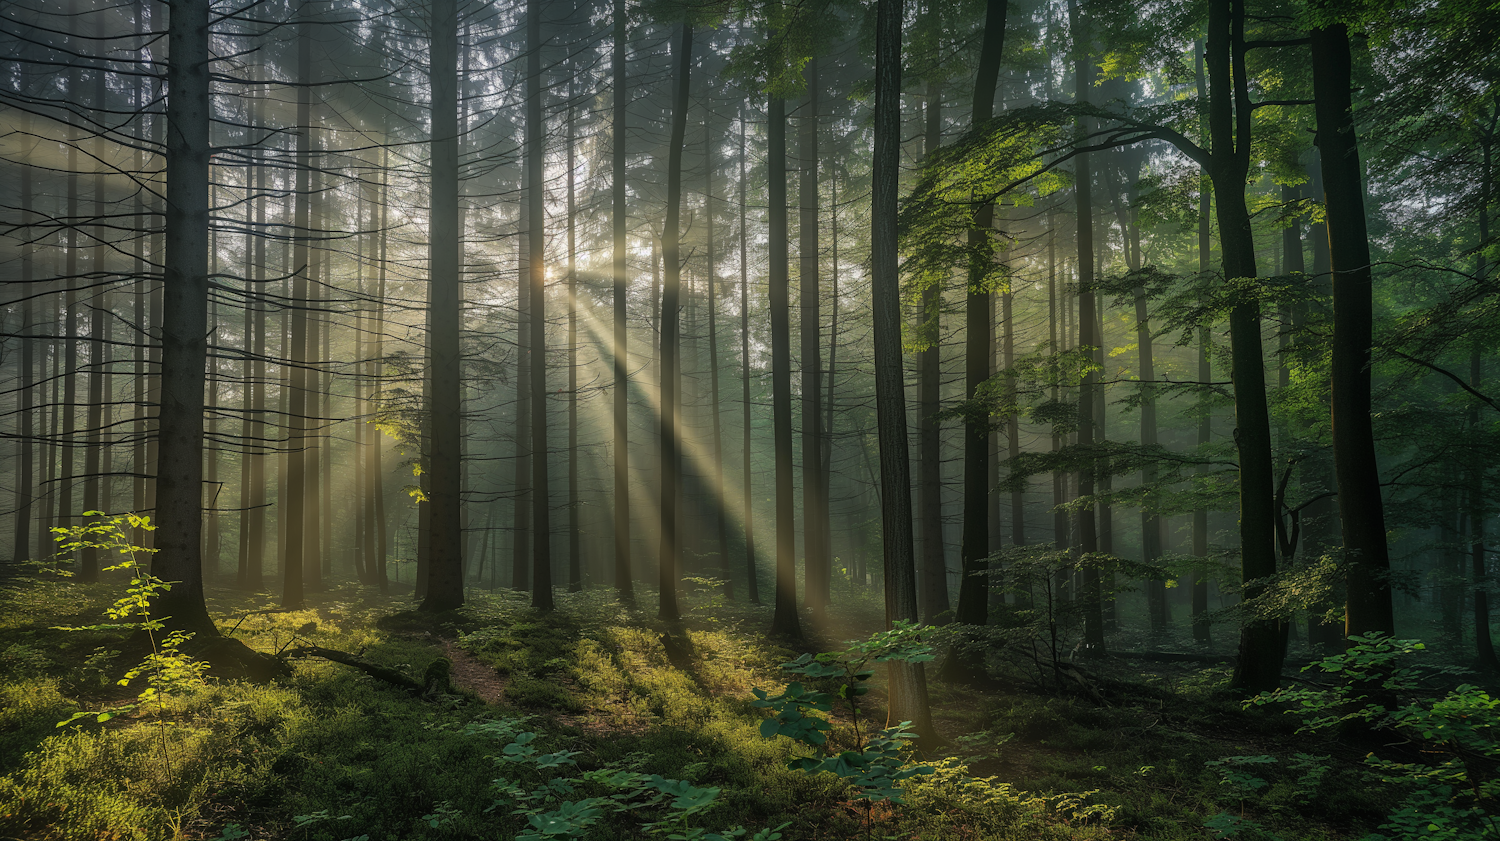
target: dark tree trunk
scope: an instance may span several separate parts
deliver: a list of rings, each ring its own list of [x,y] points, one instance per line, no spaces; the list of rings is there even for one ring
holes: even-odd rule
[[[989,494],[989,431],[987,418],[985,423],[967,423],[964,427],[964,501],[961,549],[961,576],[955,618],[960,624],[985,625],[988,621],[988,579],[990,540],[988,516]],[[991,294],[987,279],[993,272],[992,257],[976,255],[970,257],[966,299],[965,396],[972,402],[992,373],[994,329]],[[1007,0],[988,0],[985,26],[971,112],[971,127],[978,127],[992,118],[1005,35]],[[994,207],[987,204],[979,209],[969,236],[970,247],[981,248],[993,223]],[[949,677],[975,677],[982,673],[982,665],[971,658],[950,658]]]
[[[791,399],[790,314],[786,160],[787,156],[785,102],[781,98],[771,97],[768,118],[769,269],[769,302],[771,333],[776,523],[776,565],[774,610],[771,630],[772,636],[801,637],[800,620],[797,611],[795,571],[795,539]]]
[[[515,455],[514,502],[513,508],[511,585],[513,589],[525,591],[531,588],[532,553],[531,548],[532,465],[531,401],[532,397],[530,353],[532,341],[529,313],[532,305],[532,292],[529,269],[530,259],[529,216],[523,211],[520,216],[517,261],[518,304],[517,311],[517,366],[514,451]],[[523,164],[522,192],[528,195],[531,189],[529,166]]]
[[[616,590],[622,598],[633,599],[633,586],[630,541],[631,526],[628,423],[628,358],[626,237],[627,221],[626,194],[626,122],[628,99],[626,83],[627,20],[625,0],[613,0],[613,123],[611,129],[612,178],[611,191],[613,327],[614,519],[614,578]]]
[[[566,153],[567,159],[567,256],[568,406],[568,452],[567,465],[569,494],[568,499],[569,523],[568,546],[568,588],[570,592],[580,592],[583,587],[582,575],[580,507],[578,481],[578,318],[577,269],[576,265],[575,138],[573,91],[570,85],[567,119]]]
[[[1373,286],[1357,138],[1352,115],[1352,64],[1348,34],[1342,23],[1311,30],[1318,145],[1322,166],[1326,220],[1333,277],[1333,336],[1330,368],[1333,445],[1343,543],[1347,559],[1347,589],[1346,636],[1371,633],[1394,634],[1389,553],[1371,415],[1371,346],[1373,339]]]
[[[527,29],[526,165],[529,171],[527,202],[529,252],[528,269],[531,303],[529,314],[532,345],[530,349],[531,387],[532,512],[533,535],[532,608],[547,611],[554,609],[551,561],[546,356],[545,232],[544,126],[542,112],[541,20],[543,0],[527,0]],[[456,357],[453,366],[456,374],[458,366]]]
[[[1092,177],[1089,156],[1086,152],[1075,159],[1075,192],[1077,232],[1079,347],[1096,348],[1099,343],[1096,335],[1095,294],[1091,286],[1095,280],[1093,222]],[[1092,652],[1101,654],[1105,646],[1102,585],[1098,568],[1090,563],[1082,572],[1082,598],[1084,621],[1084,646]],[[1077,103],[1087,103],[1094,76],[1088,36],[1078,8],[1078,0],[1069,0],[1070,27],[1074,33],[1075,95]],[[1078,445],[1085,449],[1094,447],[1094,437],[1096,373],[1091,372],[1081,381],[1078,408]],[[1079,552],[1088,555],[1099,552],[1095,507],[1091,504],[1078,508]],[[1095,468],[1088,464],[1078,472],[1078,497],[1089,497],[1094,494]],[[1089,120],[1080,119],[1079,134],[1088,134]]]
[[[431,395],[429,410],[430,436],[428,498],[430,541],[423,611],[439,612],[458,608],[464,601],[461,517],[461,359],[462,289],[458,195],[458,17],[456,0],[434,0],[431,10],[431,39],[432,133],[430,141],[431,176],[429,242],[429,332]]]
[[[1245,68],[1244,0],[1213,0],[1209,7],[1206,60],[1210,98],[1208,118],[1213,151],[1209,164],[1216,195],[1225,279],[1255,278],[1257,273],[1251,221],[1244,198],[1250,155],[1252,111]],[[1270,426],[1267,406],[1259,301],[1242,297],[1230,311],[1231,356],[1240,467],[1240,536],[1243,582],[1264,581],[1276,573],[1275,522]],[[1276,621],[1247,621],[1242,628],[1239,653],[1232,686],[1254,692],[1274,689],[1279,683],[1283,655],[1280,632]],[[1246,586],[1245,598],[1251,599],[1263,592],[1263,585]]]
[[[872,161],[872,269],[871,286],[876,394],[876,415],[879,443],[886,624],[919,621],[911,520],[908,438],[901,347],[901,323],[897,231],[901,130],[900,107],[903,0],[877,0],[874,118],[874,153]],[[909,721],[927,744],[934,740],[923,666],[893,660],[890,664],[888,725]]]
[[[930,624],[944,624],[952,620],[943,531],[942,494],[941,424],[937,418],[940,410],[942,291],[940,283],[934,282],[923,289],[919,338],[924,348],[918,355],[919,392],[918,433],[918,494],[921,523],[921,592],[924,621]],[[929,80],[926,95],[926,155],[933,155],[941,144],[941,91],[936,81]]]
[[[310,261],[313,126],[311,85],[313,76],[312,44],[314,23],[310,10],[303,8],[297,32],[299,81],[297,115],[294,235],[292,310],[287,338],[290,348],[282,353],[287,362],[285,423],[287,427],[284,489],[278,500],[282,529],[281,569],[283,582],[282,607],[300,609],[304,602],[306,500],[306,439],[308,388],[306,357],[308,326],[308,273]]]
[[[818,203],[818,84],[817,61],[814,57],[806,67],[807,98],[800,125],[799,250],[801,401],[804,551],[804,602],[815,618],[825,617],[830,597],[831,567],[828,533],[827,490],[824,486],[821,425],[819,260]]]
[[[720,382],[718,318],[718,284],[715,242],[713,179],[714,169],[714,147],[720,138],[714,134],[711,118],[705,118],[705,214],[707,259],[709,370],[710,392],[709,406],[711,414],[713,488],[707,496],[711,510],[717,556],[716,573],[724,582],[725,599],[735,598],[734,578],[730,573],[727,527],[727,496],[725,490],[723,463],[724,454],[720,404]]]
[[[660,386],[661,508],[661,540],[658,559],[659,601],[658,618],[669,621],[680,620],[677,589],[679,550],[678,509],[680,400],[679,395],[679,355],[681,280],[682,269],[680,220],[683,158],[689,97],[692,42],[692,26],[684,21],[674,52],[673,105],[667,179],[667,203],[662,244],[665,273],[662,309]]]
[[[739,122],[739,177],[738,182],[741,345],[743,459],[742,464],[743,497],[744,501],[743,522],[745,548],[746,598],[753,604],[761,604],[755,556],[751,458],[752,454],[752,424],[751,420],[749,336],[749,280],[747,256],[746,195],[747,174],[746,169],[745,116],[742,111]]]
[[[151,572],[174,585],[156,597],[152,615],[166,616],[169,627],[207,635],[218,635],[204,603],[201,548],[204,375],[207,358],[207,340],[210,153],[210,10],[207,2],[175,0],[170,6],[167,120],[165,175],[166,179],[164,277],[158,466],[156,501],[158,533]]]
[[[1198,208],[1198,239],[1199,273],[1205,275],[1210,271],[1211,251],[1211,207],[1210,188],[1206,169],[1200,173],[1200,188]],[[1211,624],[1208,618],[1209,579],[1205,571],[1194,572],[1192,588],[1192,625],[1195,642],[1207,645],[1211,640]],[[1195,557],[1207,559],[1208,553],[1208,509],[1201,504],[1194,509],[1192,524],[1192,552]],[[1203,134],[1207,134],[1206,107],[1208,95],[1203,66],[1203,41],[1195,42],[1195,64],[1198,98],[1205,106],[1200,106],[1200,118]],[[1198,381],[1205,384],[1210,381],[1212,372],[1208,350],[1208,328],[1200,327],[1198,331],[1197,355]],[[1212,420],[1209,404],[1205,400],[1198,423],[1197,442],[1200,451],[1210,443]]]

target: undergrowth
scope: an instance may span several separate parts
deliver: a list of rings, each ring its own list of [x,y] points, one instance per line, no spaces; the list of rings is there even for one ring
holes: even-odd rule
[[[123,586],[116,583],[17,583],[0,594],[0,839],[288,839],[294,841],[469,839],[784,839],[972,839],[1207,838],[1215,815],[1241,813],[1284,838],[1347,840],[1379,825],[1382,804],[1349,763],[1332,758],[1312,789],[1294,755],[1327,756],[1337,749],[1298,747],[1294,724],[1241,706],[1222,692],[1223,673],[1213,670],[1180,671],[1168,692],[1140,681],[1110,695],[1108,703],[1011,689],[982,693],[933,684],[935,711],[947,742],[922,759],[924,773],[901,776],[901,797],[869,803],[820,757],[855,749],[847,715],[834,706],[831,750],[823,754],[789,738],[765,738],[754,689],[789,685],[781,666],[807,653],[764,637],[765,611],[735,603],[695,612],[682,624],[666,625],[605,593],[559,594],[560,609],[549,616],[533,612],[521,594],[475,594],[466,609],[434,618],[410,611],[409,603],[349,589],[330,591],[306,611],[279,611],[263,598],[213,592],[211,607],[223,630],[266,652],[298,644],[348,651],[416,677],[441,657],[472,658],[454,667],[455,693],[421,697],[332,662],[296,660],[289,677],[267,685],[212,680],[175,691],[103,723],[88,718],[57,728],[77,711],[121,707],[133,697],[113,682],[126,670],[119,633],[54,630],[91,624]],[[1244,799],[1225,780],[1226,756],[1278,756],[1278,763],[1254,768],[1265,785]],[[462,666],[492,669],[504,697],[489,705],[465,688]],[[883,720],[883,670],[876,668],[861,706],[877,724]],[[869,612],[839,617],[858,639],[878,624]],[[162,732],[168,740],[171,769],[160,761]],[[843,648],[834,636],[818,648]]]

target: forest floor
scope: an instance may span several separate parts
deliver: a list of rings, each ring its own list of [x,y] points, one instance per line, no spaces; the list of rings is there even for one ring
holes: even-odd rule
[[[96,624],[122,585],[14,582],[0,588],[0,839],[286,839],[302,841],[534,838],[731,838],[735,826],[766,839],[1198,839],[1215,837],[1204,825],[1253,817],[1236,839],[1360,839],[1379,823],[1390,803],[1359,769],[1363,749],[1296,733],[1296,722],[1272,710],[1245,710],[1226,690],[1228,667],[1121,660],[1090,663],[1091,691],[1062,693],[997,660],[997,686],[980,691],[929,681],[940,744],[922,760],[935,772],[906,780],[902,804],[860,802],[837,776],[789,770],[786,761],[807,751],[786,738],[762,738],[752,688],[780,692],[791,677],[778,666],[806,651],[836,650],[878,628],[879,605],[872,600],[840,606],[826,630],[793,647],[766,638],[770,610],[699,593],[686,597],[684,622],[668,627],[643,609],[620,603],[604,590],[560,595],[556,613],[536,614],[521,594],[477,592],[462,611],[434,617],[414,613],[409,600],[348,588],[312,595],[306,611],[277,611],[270,599],[214,590],[209,604],[223,631],[267,653],[305,644],[349,653],[420,679],[439,657],[451,661],[452,692],[411,692],[326,659],[295,660],[289,676],[266,685],[210,679],[98,724],[92,717],[59,729],[78,710],[108,710],[136,699],[141,687],[116,685],[124,669],[121,632],[104,629],[64,631],[57,626]],[[619,790],[620,779],[650,779],[677,786],[677,799]],[[864,732],[884,724],[882,675],[873,680]],[[591,815],[564,805],[590,796],[625,805]],[[847,716],[835,722],[833,743],[852,747],[853,731]]]

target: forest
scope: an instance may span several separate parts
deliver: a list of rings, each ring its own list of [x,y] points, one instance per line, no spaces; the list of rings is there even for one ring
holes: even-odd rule
[[[3,0],[0,25],[0,840],[271,841],[593,840],[1500,841],[1500,662],[1493,637],[1500,496],[1500,245],[1491,223],[1500,205],[1500,3],[1475,0]]]

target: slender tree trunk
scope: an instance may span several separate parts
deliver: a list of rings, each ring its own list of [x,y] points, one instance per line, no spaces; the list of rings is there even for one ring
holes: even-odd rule
[[[512,540],[512,588],[525,591],[530,589],[533,560],[531,547],[532,465],[531,401],[532,397],[530,351],[532,340],[529,314],[532,303],[529,265],[530,261],[529,214],[523,214],[517,226],[523,229],[518,240],[517,371],[516,385],[515,458],[514,498]],[[523,165],[522,192],[528,196],[531,189],[530,166]]]
[[[942,311],[942,291],[940,283],[933,282],[922,290],[920,340],[924,349],[918,353],[918,495],[921,524],[921,594],[924,620],[929,624],[944,624],[952,620],[943,532],[942,491],[941,424],[937,417],[940,411]],[[942,129],[941,90],[936,80],[931,78],[927,85],[925,154],[931,156],[940,147]]]
[[[85,463],[84,512],[101,511],[106,507],[101,500],[106,480],[102,475],[110,466],[104,429],[106,418],[105,402],[111,393],[105,342],[110,300],[106,286],[99,286],[91,297],[89,327],[89,383]],[[94,281],[101,284],[108,275],[106,229],[100,222],[105,218],[105,137],[96,134],[93,145],[93,215],[96,221],[92,235],[94,243],[89,257]],[[95,70],[92,100],[95,108],[102,110],[107,108],[105,71]],[[91,547],[83,550],[85,578],[93,578],[100,565],[99,550]],[[96,14],[95,35],[104,35],[101,17]],[[83,522],[94,525],[98,520],[97,515],[88,515]]]
[[[717,559],[717,574],[724,582],[725,599],[735,598],[734,578],[730,573],[727,526],[727,496],[724,479],[724,454],[720,404],[720,383],[718,315],[718,283],[715,242],[713,178],[715,161],[714,148],[720,138],[714,134],[711,119],[705,118],[705,216],[707,260],[709,369],[713,483],[712,493],[706,495],[711,505]]]
[[[1488,571],[1485,522],[1489,512],[1484,504],[1484,470],[1471,466],[1469,470],[1469,519],[1472,531],[1471,564],[1474,589],[1474,614],[1476,655],[1481,666],[1491,672],[1500,671],[1500,663],[1493,645],[1488,595],[1490,582]],[[1481,141],[1481,197],[1478,216],[1479,242],[1488,244],[1490,235],[1489,210],[1493,185],[1492,176],[1493,152],[1497,123],[1500,119],[1500,107],[1496,107]],[[1482,391],[1484,371],[1483,344],[1475,340],[1470,351],[1470,387]],[[1487,259],[1484,250],[1478,250],[1476,264],[1476,275],[1482,284],[1488,280]],[[1355,577],[1351,574],[1349,581],[1350,600],[1349,621],[1352,629],[1356,612],[1354,607]],[[1480,427],[1479,406],[1474,404],[1469,415],[1469,427],[1477,431]],[[1339,249],[1331,236],[1334,269],[1340,268]],[[1343,513],[1343,493],[1341,472],[1340,498],[1341,518],[1347,525],[1349,516]],[[1336,217],[1329,215],[1330,233],[1336,230]],[[1335,275],[1335,302],[1339,293],[1338,275]],[[1364,632],[1381,631],[1376,627],[1367,627]],[[1385,597],[1388,607],[1389,589],[1387,584]],[[1368,368],[1363,373],[1368,380]],[[1370,621],[1361,616],[1366,625]]]
[[[304,485],[302,492],[304,519],[301,537],[303,548],[302,566],[305,589],[315,592],[324,590],[322,566],[321,525],[323,518],[320,467],[325,420],[320,409],[320,396],[323,391],[321,336],[324,328],[321,304],[325,250],[322,244],[310,244],[305,272],[307,293],[298,299],[306,312],[305,346],[297,351],[304,366],[304,433],[303,437]],[[324,156],[315,150],[312,159],[308,238],[322,238],[325,227]]]
[[[1211,0],[1209,14],[1206,59],[1209,94],[1209,125],[1213,151],[1209,163],[1214,187],[1226,280],[1257,277],[1253,232],[1244,197],[1250,154],[1252,110],[1245,67],[1244,0]],[[1234,304],[1229,317],[1240,475],[1240,538],[1243,582],[1267,581],[1276,572],[1275,521],[1270,429],[1266,395],[1259,301],[1243,298]],[[1250,691],[1267,691],[1279,685],[1282,659],[1281,633],[1275,621],[1247,621],[1241,630],[1240,653],[1232,683],[1235,688]],[[1263,585],[1247,585],[1244,596],[1251,600],[1263,591]]]
[[[776,579],[772,635],[800,638],[801,630],[797,607],[795,575],[795,539],[791,410],[789,265],[787,224],[786,123],[784,99],[772,97],[769,104],[768,122],[769,234],[769,301],[771,332],[776,521]]]
[[[306,429],[308,386],[306,359],[308,324],[308,272],[310,264],[310,212],[313,129],[311,97],[313,24],[310,11],[305,4],[299,12],[298,41],[299,79],[297,117],[294,231],[293,284],[291,322],[288,337],[290,352],[283,355],[288,359],[287,405],[284,417],[287,426],[284,492],[279,501],[284,522],[281,569],[283,581],[282,607],[301,608],[304,603],[306,488]]]
[[[829,355],[824,406],[826,421],[823,431],[823,445],[822,486],[827,492],[826,496],[831,500],[832,458],[835,410],[835,390],[839,327],[839,255],[837,178],[835,172],[830,180],[831,304],[829,339]],[[829,536],[829,555],[833,557],[831,526]],[[832,523],[831,503],[827,512]]]
[[[901,129],[900,108],[903,0],[877,0],[874,114],[874,152],[872,162],[872,303],[877,425],[879,438],[886,625],[919,620],[912,534],[906,401],[901,353],[901,324],[897,232]],[[930,744],[935,738],[931,720],[924,671],[920,664],[890,661],[888,724],[910,721],[923,741]]]
[[[801,399],[804,559],[804,603],[815,618],[825,618],[829,602],[831,561],[828,542],[827,492],[823,486],[821,418],[818,193],[818,84],[817,59],[813,58],[805,67],[807,95],[800,124],[799,255]]]
[[[1198,211],[1198,239],[1199,273],[1204,276],[1210,271],[1211,251],[1211,188],[1206,169],[1201,172]],[[1209,579],[1206,571],[1194,572],[1191,613],[1194,641],[1207,645],[1211,640],[1211,624],[1208,618]],[[1192,524],[1192,552],[1195,557],[1206,559],[1208,555],[1208,509],[1200,503],[1194,510]],[[1200,106],[1203,134],[1207,134],[1206,106],[1208,95],[1203,66],[1204,42],[1200,40],[1195,43],[1195,64],[1198,98],[1205,106]],[[1198,379],[1203,385],[1211,381],[1212,372],[1208,350],[1209,335],[1207,326],[1198,329],[1197,357]],[[1204,401],[1200,410],[1196,442],[1201,452],[1211,441],[1212,417],[1208,402]]]
[[[1062,352],[1058,328],[1060,322],[1057,289],[1056,226],[1054,215],[1050,211],[1047,217],[1048,289],[1048,309],[1049,352],[1055,356]],[[1066,474],[1055,469],[1052,474],[1053,530],[1054,548],[1060,551],[1069,547],[1070,533],[1068,516],[1063,506],[1066,501]],[[1053,453],[1059,452],[1063,445],[1063,437],[1054,424],[1050,445]],[[1054,380],[1050,396],[1055,405],[1062,397],[1060,388]]]
[[[626,239],[627,219],[626,194],[626,124],[628,97],[626,70],[627,40],[626,0],[613,0],[613,117],[611,145],[612,160],[611,211],[612,236],[614,380],[613,384],[614,406],[614,568],[615,588],[623,599],[633,599],[633,588],[630,541],[631,526],[628,424],[628,356]]]
[[[579,304],[577,292],[575,201],[575,177],[576,171],[573,90],[570,85],[567,119],[567,227],[568,249],[567,267],[568,289],[567,299],[568,361],[568,456],[567,464],[569,493],[568,505],[569,515],[569,562],[568,587],[570,592],[580,592],[583,587],[582,576],[580,508],[578,486],[578,405],[577,401],[578,337],[577,311]]]
[[[17,429],[18,465],[15,483],[15,525],[13,537],[12,561],[18,563],[32,558],[32,507],[35,494],[35,432],[34,425],[35,349],[41,339],[31,338],[34,327],[33,307],[35,272],[35,248],[32,242],[34,172],[28,154],[21,161],[20,185],[21,231],[24,237],[20,252],[20,281],[24,298],[21,305],[21,333],[28,338],[22,339],[20,380],[17,398]],[[21,131],[31,131],[31,121],[28,116],[21,119]],[[29,71],[23,75],[23,84],[29,93],[31,77]],[[140,278],[141,266],[137,260],[136,277]]]
[[[1343,543],[1347,558],[1346,636],[1371,633],[1394,634],[1389,553],[1371,415],[1371,345],[1373,341],[1373,284],[1357,138],[1352,113],[1352,63],[1348,33],[1343,23],[1311,30],[1317,137],[1325,188],[1325,208],[1333,275],[1334,317],[1331,366],[1333,445]]]
[[[1079,347],[1098,348],[1095,293],[1091,287],[1095,280],[1092,186],[1092,171],[1087,153],[1075,158],[1075,191],[1077,231]],[[1102,653],[1105,646],[1103,600],[1100,572],[1094,564],[1086,564],[1082,575],[1084,627],[1084,646],[1093,653]],[[1069,0],[1070,27],[1074,33],[1075,95],[1077,103],[1087,103],[1094,73],[1088,37],[1078,7],[1078,0]],[[1082,379],[1078,408],[1078,445],[1086,450],[1094,446],[1096,373],[1090,372]],[[1099,552],[1097,528],[1094,504],[1079,507],[1079,549],[1085,556]],[[1095,467],[1091,463],[1078,471],[1078,496],[1091,497],[1095,490]],[[1079,134],[1086,135],[1089,129],[1089,120],[1080,119]]]
[[[761,604],[755,556],[752,480],[752,430],[750,388],[751,370],[749,352],[749,280],[747,256],[746,193],[747,177],[746,168],[745,115],[742,110],[739,121],[738,189],[741,344],[743,465],[742,472],[744,508],[743,515],[746,585],[747,599],[753,604]]]
[[[204,602],[201,545],[203,419],[207,332],[210,156],[210,5],[200,0],[172,0],[170,11],[167,118],[164,280],[159,435],[159,462],[156,497],[158,533],[151,572],[174,585],[156,597],[153,614],[167,617],[168,627],[209,635],[217,634]]]
[[[984,625],[988,622],[989,489],[989,430],[987,416],[985,422],[964,424],[964,502],[961,550],[962,570],[955,619],[960,624]],[[992,373],[994,324],[991,313],[993,257],[973,255],[969,266],[966,298],[965,397],[972,401],[979,397],[980,390]],[[971,125],[978,128],[992,117],[1004,42],[1007,0],[989,0],[971,114]],[[994,216],[993,205],[987,204],[978,210],[969,238],[971,248],[980,248],[988,239]],[[949,678],[975,678],[983,673],[982,664],[971,658],[949,657]]]
[[[374,354],[373,373],[377,391],[384,378],[384,339],[388,244],[389,176],[389,149],[382,146],[381,177],[379,200],[377,288],[374,321]],[[375,582],[383,595],[389,591],[389,582],[387,574],[388,538],[385,509],[381,434],[372,434],[367,444],[369,448],[367,475],[370,483],[369,496],[373,499],[374,561],[372,568]]]
[[[679,379],[681,274],[682,267],[680,221],[683,158],[690,85],[692,25],[684,21],[674,50],[673,105],[667,179],[667,204],[662,244],[665,273],[662,310],[660,386],[661,507],[661,540],[658,559],[659,595],[658,618],[668,621],[680,620],[677,589],[680,533],[678,528],[680,419]]]
[[[529,284],[531,288],[530,317],[532,345],[530,358],[532,395],[531,400],[533,524],[533,608],[549,611],[555,607],[552,588],[546,359],[545,229],[544,128],[542,114],[541,28],[542,0],[529,0],[527,9],[528,79],[526,142],[529,153],[525,162],[530,172],[530,188],[528,193]]]

